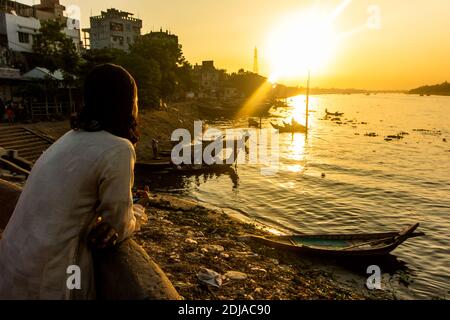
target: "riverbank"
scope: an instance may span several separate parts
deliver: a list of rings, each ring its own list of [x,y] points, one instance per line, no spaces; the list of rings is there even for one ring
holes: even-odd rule
[[[359,291],[350,285],[340,282],[335,275],[315,266],[308,260],[295,255],[270,249],[251,242],[246,235],[258,235],[263,236],[268,234],[254,225],[233,218],[219,210],[208,209],[190,201],[161,194],[153,194],[147,210],[148,222],[132,237],[162,269],[182,297],[188,300],[286,300],[327,299],[352,300],[380,298],[382,295],[374,296],[367,291]],[[5,188],[0,194],[0,202],[6,210],[0,213],[0,240],[2,232],[1,226],[5,226],[13,209],[10,205],[16,202],[21,190],[10,185],[11,189]],[[213,274],[213,279],[204,278],[209,274]]]
[[[148,210],[150,220],[134,238],[162,268],[184,299],[244,299],[248,300],[255,299],[378,299],[387,297],[387,293],[367,291],[364,287],[365,279],[352,277],[346,272],[347,278],[342,278],[334,271],[306,258],[275,250],[246,241],[242,236],[250,234],[263,236],[268,234],[251,224],[236,219],[218,209],[207,209],[189,201],[160,194],[154,197]],[[140,114],[140,126],[142,140],[137,149],[138,161],[145,161],[151,158],[151,139],[159,139],[163,145],[169,144],[171,132],[178,128],[192,129],[193,121],[207,118],[195,103],[170,105],[166,111],[142,110]],[[70,129],[68,121],[63,122],[44,122],[27,125],[29,128],[40,131],[57,139]],[[216,286],[206,285],[197,277],[206,269],[213,270],[220,279]]]
[[[149,222],[134,238],[163,269],[178,291],[185,299],[202,300],[212,299],[225,300],[292,300],[313,299],[352,300],[386,298],[386,294],[374,295],[366,290],[358,290],[357,286],[344,283],[337,279],[335,274],[315,266],[308,260],[291,253],[283,252],[259,245],[248,240],[245,236],[250,234],[263,236],[268,234],[254,225],[237,220],[218,210],[207,209],[193,202],[166,195],[154,195],[148,210]],[[207,269],[221,279],[214,285],[206,284],[199,280],[199,274],[205,273]]]

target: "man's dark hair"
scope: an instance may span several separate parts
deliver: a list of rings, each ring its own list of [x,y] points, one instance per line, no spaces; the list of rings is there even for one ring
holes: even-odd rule
[[[134,78],[122,67],[112,64],[105,64],[94,67],[86,78],[84,86],[84,106],[75,125],[74,129],[81,129],[89,132],[106,131],[112,134],[129,140],[134,144],[138,142],[139,138],[139,133],[137,127],[137,120],[133,114],[134,107],[137,102],[137,87]]]

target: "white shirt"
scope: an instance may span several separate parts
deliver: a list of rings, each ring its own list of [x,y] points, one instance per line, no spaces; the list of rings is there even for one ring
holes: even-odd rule
[[[29,177],[13,214],[0,242],[0,299],[95,299],[92,255],[86,244],[86,238],[97,217],[101,216],[117,230],[121,241],[131,235],[135,229],[136,221],[133,213],[132,192],[134,177],[135,151],[133,146],[128,140],[120,138],[104,131],[92,133],[81,131],[70,131],[60,139],[44,153],[36,163]],[[81,268],[81,290],[70,290],[67,285],[67,280],[73,273],[67,274],[67,268],[74,265]]]

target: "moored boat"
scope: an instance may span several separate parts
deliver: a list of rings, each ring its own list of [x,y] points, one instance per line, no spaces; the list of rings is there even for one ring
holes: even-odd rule
[[[248,126],[251,128],[258,128],[262,127],[260,125],[260,121],[258,121],[254,119],[250,118],[248,121]]]
[[[329,112],[327,108],[325,111],[327,117],[332,116],[336,117],[340,117],[344,115],[344,113],[340,112]]]
[[[424,233],[415,232],[419,226],[419,223],[408,228],[401,232],[377,233],[349,234],[340,234],[298,235],[263,237],[252,236],[246,237],[261,244],[278,249],[287,250],[305,254],[325,256],[346,257],[359,257],[382,256],[390,253],[407,240],[415,237],[424,236]]]
[[[279,130],[280,133],[304,133],[307,131],[306,127],[297,123],[296,123],[293,125],[288,124],[284,123],[284,126],[276,125],[278,124],[271,123],[272,127],[277,130]]]
[[[220,172],[224,172],[229,170],[233,170],[233,165],[235,164],[218,163],[218,164],[207,165],[203,164],[197,165],[191,165],[173,166],[170,170],[170,172],[173,172],[183,174],[190,174],[194,175],[198,173]]]

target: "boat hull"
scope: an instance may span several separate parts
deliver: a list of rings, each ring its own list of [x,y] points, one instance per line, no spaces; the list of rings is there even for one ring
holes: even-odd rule
[[[309,235],[287,236],[262,237],[250,236],[249,238],[257,243],[278,249],[310,255],[337,257],[351,257],[349,258],[362,257],[384,256],[391,253],[408,239],[425,235],[422,233],[414,233],[418,227],[418,223],[402,232],[363,234],[333,235]]]

